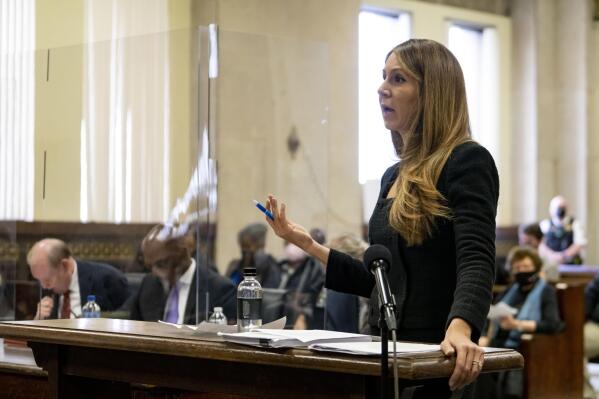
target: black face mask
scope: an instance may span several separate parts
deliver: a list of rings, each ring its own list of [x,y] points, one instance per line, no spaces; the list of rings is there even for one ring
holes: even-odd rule
[[[564,218],[566,215],[566,208],[564,207],[559,207],[557,210],[556,214],[559,219],[564,219]]]
[[[520,272],[515,274],[515,279],[518,284],[522,287],[523,286],[527,286],[535,282],[536,280],[536,272],[532,271],[534,272]]]

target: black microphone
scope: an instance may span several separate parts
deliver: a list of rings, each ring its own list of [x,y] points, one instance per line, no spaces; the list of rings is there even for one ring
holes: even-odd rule
[[[395,300],[390,291],[389,285],[386,272],[389,270],[392,256],[389,250],[384,245],[376,244],[369,247],[364,254],[364,262],[375,277],[378,291],[381,310],[384,314],[387,326],[389,331],[397,330],[397,325],[395,313]]]

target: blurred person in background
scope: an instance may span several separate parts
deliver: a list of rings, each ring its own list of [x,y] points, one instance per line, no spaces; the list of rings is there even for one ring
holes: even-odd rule
[[[82,316],[81,308],[85,303],[88,295],[96,295],[96,300],[102,311],[115,311],[127,300],[128,290],[128,283],[123,273],[114,267],[103,263],[83,261],[75,259],[66,243],[58,239],[46,238],[34,243],[27,256],[27,260],[32,276],[39,281],[42,287],[48,293],[41,298],[38,305],[35,319],[60,318],[76,318]]]
[[[518,246],[513,248],[508,255],[508,263],[514,281],[497,302],[502,302],[517,310],[517,314],[502,317],[498,320],[490,321],[486,335],[481,337],[479,342],[481,346],[501,347],[519,350],[522,333],[537,333],[552,334],[560,331],[563,327],[559,314],[556,290],[539,276],[542,266],[542,261],[536,250],[531,247]],[[496,374],[481,376],[477,385],[477,397],[489,398],[496,394],[498,398],[521,398],[523,393],[523,385],[522,370],[514,370]]]
[[[329,330],[340,331],[354,333],[369,333],[368,322],[368,306],[369,300],[355,295],[341,293],[331,289],[326,289],[326,321],[325,328]],[[365,250],[369,247],[367,243],[354,234],[348,233],[337,237],[331,240],[328,246],[331,248],[347,254],[362,261]]]
[[[176,324],[197,324],[204,319],[209,319],[204,310],[207,304],[210,311],[217,306],[221,307],[228,320],[236,320],[236,286],[228,279],[220,275],[209,266],[205,257],[198,255],[198,263],[191,255],[195,248],[195,241],[192,232],[175,233],[177,228],[160,224],[153,227],[144,238],[141,245],[145,264],[151,271],[144,278],[132,302],[130,318],[135,320],[154,321],[161,320]],[[196,317],[196,295],[198,306],[199,321]],[[200,287],[199,291],[196,282],[199,273]],[[209,303],[206,304],[205,288],[207,290]]]
[[[539,224],[540,223],[532,223],[530,224],[523,224],[519,226],[518,231],[519,246],[529,246],[539,252],[539,248],[544,236]],[[543,262],[543,266],[540,275],[548,281],[553,282],[557,282],[560,276],[559,275],[558,264],[554,262],[550,259],[546,258],[539,253],[540,256]]]
[[[583,252],[586,246],[587,242],[584,231],[579,221],[569,214],[569,207],[566,199],[562,196],[556,196],[550,201],[549,210],[550,217],[544,220],[539,224],[544,236],[539,248],[539,252],[541,256],[556,264],[583,264]]]
[[[246,267],[256,267],[257,278],[263,288],[274,288],[278,287],[281,277],[280,271],[278,263],[274,257],[264,251],[266,240],[267,226],[262,223],[252,223],[240,230],[237,237],[241,253],[241,257],[230,262],[225,273],[226,277],[230,278],[233,283],[237,286],[243,279],[243,269]]]

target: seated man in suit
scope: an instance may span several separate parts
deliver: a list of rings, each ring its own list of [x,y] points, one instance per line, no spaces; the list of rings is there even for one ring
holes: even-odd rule
[[[96,295],[96,300],[102,311],[113,311],[120,307],[127,298],[127,281],[123,273],[111,266],[103,263],[78,261],[73,258],[70,249],[62,240],[48,238],[35,243],[27,255],[27,260],[33,277],[38,280],[44,289],[52,291],[53,295],[44,296],[38,305],[36,319],[57,318],[73,318],[81,316],[81,309],[86,300],[88,295]]]
[[[141,246],[145,264],[151,269],[151,273],[145,276],[141,283],[140,287],[132,302],[130,318],[135,320],[154,321],[162,320],[173,323],[182,324],[195,324],[209,317],[205,314],[206,296],[207,291],[210,309],[216,306],[221,306],[228,320],[236,320],[236,292],[234,284],[228,279],[220,275],[211,268],[203,257],[199,257],[198,264],[191,254],[195,247],[195,240],[191,232],[182,234],[171,227],[160,224],[151,229],[142,242]],[[199,305],[198,312],[199,316],[196,320],[196,294]],[[196,280],[199,276],[199,294]]]

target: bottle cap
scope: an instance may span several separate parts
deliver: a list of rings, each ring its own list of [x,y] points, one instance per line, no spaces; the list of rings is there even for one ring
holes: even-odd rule
[[[215,313],[218,312],[222,312],[223,310],[223,308],[221,307],[214,307],[214,311]]]
[[[90,302],[90,301],[94,301],[96,300],[96,296],[94,295],[88,295],[87,297],[87,301]]]
[[[254,267],[247,267],[243,269],[244,276],[256,276],[256,268]]]

